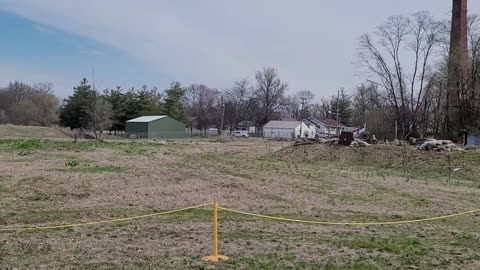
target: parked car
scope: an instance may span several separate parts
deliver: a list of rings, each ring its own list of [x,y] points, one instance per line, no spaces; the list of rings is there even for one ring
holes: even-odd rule
[[[248,131],[244,130],[237,130],[232,132],[232,136],[237,137],[241,137],[248,138],[249,136],[249,135]]]

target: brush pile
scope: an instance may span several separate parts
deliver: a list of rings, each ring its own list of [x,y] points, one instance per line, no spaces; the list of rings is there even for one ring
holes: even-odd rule
[[[320,138],[313,139],[307,138],[303,138],[296,141],[293,146],[295,147],[299,146],[308,145],[320,144],[331,145],[335,145],[339,144],[339,139],[335,138],[328,138],[330,139]],[[371,145],[366,142],[358,139],[354,139],[349,145],[349,146],[354,147],[366,147]]]
[[[417,146],[417,149],[421,150],[430,151],[462,151],[463,149],[459,147],[451,141],[449,140],[442,140],[430,139]]]

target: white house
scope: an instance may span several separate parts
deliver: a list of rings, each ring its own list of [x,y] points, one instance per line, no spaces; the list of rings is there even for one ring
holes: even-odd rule
[[[323,137],[327,137],[336,136],[340,134],[341,134],[341,132],[345,130],[346,126],[340,123],[337,123],[337,121],[332,119],[327,118],[319,119],[313,117],[310,117],[304,120],[308,125],[312,125],[315,126],[316,132],[316,136]]]
[[[309,128],[309,132],[307,136],[305,137],[311,138],[315,138],[317,133],[317,131],[316,126],[311,123],[305,122],[304,122]]]
[[[316,136],[312,132],[311,127],[303,122],[297,121],[269,121],[263,128],[263,136],[266,138],[277,138],[290,139],[310,137],[313,138]]]

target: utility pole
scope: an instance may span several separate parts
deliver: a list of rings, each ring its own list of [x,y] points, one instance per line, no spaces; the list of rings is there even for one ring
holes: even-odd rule
[[[95,72],[94,65],[92,65],[92,81],[93,89],[95,92]]]
[[[92,126],[96,139],[98,139],[98,136],[96,128],[97,128],[97,110],[96,105],[97,94],[95,88],[95,71],[93,63],[92,66],[92,95],[93,93],[92,102]]]
[[[308,99],[304,97],[300,97],[302,107],[301,108],[301,115],[300,120],[301,118],[300,129],[300,139],[303,135],[303,119],[305,115],[304,107],[306,102],[306,99]]]
[[[223,135],[224,118],[225,110],[224,98],[222,94],[221,99],[221,118],[220,131],[220,135],[224,136]]]
[[[340,90],[338,90],[337,93],[337,108],[336,119],[337,123],[336,132],[338,138],[340,134],[339,131],[340,121],[339,112],[340,96]]]
[[[304,107],[306,103],[307,98],[303,97],[300,97],[301,103],[301,117],[299,118],[304,118],[305,114],[305,109]]]

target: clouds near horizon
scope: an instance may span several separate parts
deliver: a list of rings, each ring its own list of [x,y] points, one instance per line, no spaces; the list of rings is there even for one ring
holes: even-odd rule
[[[253,80],[255,71],[267,66],[276,67],[282,79],[288,82],[292,91],[309,89],[319,96],[333,94],[340,86],[350,89],[361,81],[351,62],[355,60],[358,37],[363,33],[373,31],[375,26],[385,21],[390,15],[407,14],[421,10],[430,10],[435,17],[448,17],[451,0],[428,0],[420,2],[414,0],[396,1],[371,0],[367,1],[331,1],[309,0],[300,1],[256,0],[229,1],[215,0],[193,1],[154,1],[106,0],[102,1],[86,0],[28,0],[22,1],[0,0],[0,10],[25,18],[37,24],[40,30],[49,27],[97,42],[108,49],[88,48],[82,50],[84,54],[91,54],[101,58],[103,54],[109,54],[108,48],[120,51],[132,58],[136,63],[136,80],[143,79],[148,84],[162,84],[158,87],[167,87],[170,81],[179,81],[185,84],[196,82],[219,88],[229,87],[234,81],[245,77]],[[129,66],[110,70],[107,57],[104,64],[105,84],[128,84]],[[472,12],[479,12],[480,4],[471,2]],[[113,51],[114,56],[122,57]],[[111,88],[115,85],[104,85]]]

